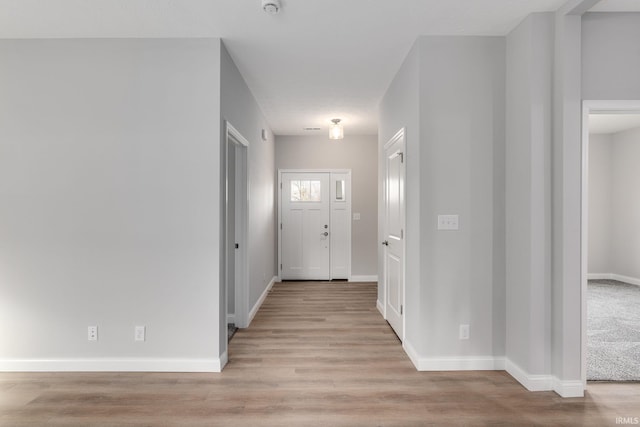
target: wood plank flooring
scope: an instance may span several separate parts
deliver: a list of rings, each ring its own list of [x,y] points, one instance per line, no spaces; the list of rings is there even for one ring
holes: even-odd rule
[[[275,286],[249,328],[237,332],[230,344],[230,362],[221,374],[149,373],[0,373],[0,426],[119,426],[439,426],[443,425],[556,426],[616,426],[616,417],[640,417],[640,386],[636,383],[619,384],[605,383],[590,384],[586,398],[564,399],[551,392],[528,392],[506,373],[498,371],[450,372],[417,372],[403,351],[398,340],[375,308],[376,284],[334,282],[284,282]]]

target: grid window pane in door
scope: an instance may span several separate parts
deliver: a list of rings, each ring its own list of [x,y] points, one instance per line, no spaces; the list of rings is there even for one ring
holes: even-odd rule
[[[300,189],[301,201],[309,201],[310,199],[310,181],[306,180],[304,181],[300,181]]]
[[[293,202],[317,202],[321,201],[321,181],[317,180],[292,180],[290,184],[291,188],[291,193],[290,200]]]
[[[300,186],[300,181],[296,181],[292,180],[291,183],[291,201],[301,201]]]
[[[315,181],[310,181],[310,201],[321,201],[321,183],[318,179],[317,181],[313,180]]]

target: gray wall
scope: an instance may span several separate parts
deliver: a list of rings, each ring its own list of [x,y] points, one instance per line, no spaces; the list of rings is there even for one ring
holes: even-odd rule
[[[588,100],[640,100],[640,49],[637,44],[640,39],[640,13],[586,13],[582,19],[582,98]]]
[[[640,129],[635,129],[617,133],[612,136],[612,195],[612,226],[611,243],[612,273],[640,280],[640,170],[637,166],[640,162]]]
[[[589,144],[589,274],[614,274],[640,280],[640,237],[640,198],[636,196],[640,187],[640,171],[637,166],[640,159],[640,128],[607,135],[590,135]]]
[[[128,359],[199,360],[212,367],[220,353],[218,339],[220,214],[219,141],[219,39],[182,40],[75,40],[0,40],[0,296],[0,359],[46,359],[54,363],[63,359],[95,359],[94,368],[104,367],[98,358]],[[133,341],[135,325],[147,325],[147,342]],[[88,325],[99,325],[99,342],[87,342]]]
[[[637,43],[640,38],[640,13],[588,13],[583,16],[582,23],[582,98],[588,100],[640,100],[640,50]],[[617,270],[624,267],[612,264],[612,269]],[[612,247],[612,263],[617,250]],[[637,270],[624,268],[630,274]],[[612,273],[623,274],[617,271]]]
[[[274,137],[260,109],[228,52],[223,44],[221,55],[221,120],[227,120],[249,141],[248,156],[249,184],[249,269],[249,311],[253,308],[273,277],[277,274],[275,270],[276,258],[273,249],[275,242],[275,221],[276,208],[274,203],[275,181],[274,157],[275,149]],[[267,141],[263,141],[261,137],[262,128],[267,131]]]
[[[581,17],[578,10],[564,7],[555,13],[552,32],[545,18],[529,17],[508,36],[507,139],[507,318],[507,358],[524,370],[524,375],[549,374],[557,379],[555,390],[571,395],[581,389],[581,287],[580,228],[581,194],[581,99],[640,99],[640,82],[637,77],[640,61],[637,44],[640,34],[640,14],[587,14]],[[553,36],[551,70],[548,70],[549,36]],[[547,153],[549,122],[551,123],[551,153]],[[528,377],[531,386],[541,379]],[[547,96],[552,93],[552,106],[548,105]],[[554,80],[550,86],[548,81],[550,74]]]
[[[553,14],[532,14],[507,36],[506,54],[507,60],[506,163],[506,355],[510,363],[530,374],[547,374],[550,369],[550,332],[549,328],[550,284],[550,180],[549,169],[551,141],[551,90],[552,38]]]
[[[420,319],[421,308],[420,297],[421,288],[420,265],[420,253],[421,249],[420,232],[421,225],[420,208],[421,169],[420,164],[420,74],[420,43],[418,39],[414,44],[386,92],[380,104],[379,113],[378,158],[378,241],[382,241],[384,233],[384,206],[383,187],[385,172],[385,161],[384,146],[401,128],[405,130],[405,148],[406,168],[405,191],[406,196],[405,241],[405,344],[421,348],[423,338]],[[382,279],[384,272],[384,251],[381,244],[378,248],[378,278]],[[378,293],[378,304],[385,304],[384,288],[381,280],[379,280]]]
[[[504,149],[505,81],[505,39],[501,37],[420,37],[420,166],[422,173],[420,184],[421,252],[421,326],[424,342],[422,353],[428,357],[447,356],[504,356],[504,305],[493,300],[504,301],[504,270],[500,263],[494,263],[494,250],[498,249],[498,260],[503,254],[504,236],[502,227],[494,227],[494,219],[503,219],[504,182],[498,178],[504,169],[501,153]],[[437,231],[437,214],[460,214],[460,231]],[[470,324],[470,340],[459,341],[459,324]]]
[[[640,13],[588,13],[582,16],[567,16],[557,20],[555,35],[556,43],[554,94],[556,98],[554,105],[553,199],[554,212],[553,223],[554,237],[552,337],[554,350],[553,374],[561,380],[580,380],[581,317],[580,230],[579,222],[581,207],[581,115],[580,106],[581,100],[595,100],[640,99],[640,81],[637,77],[640,69],[640,58],[637,41],[640,36]]]
[[[611,263],[612,258],[611,247],[611,236],[612,230],[611,215],[614,210],[612,204],[612,145],[611,134],[590,134],[589,138],[588,201],[588,274],[606,274],[614,272]]]
[[[277,136],[275,146],[275,163],[276,169],[352,169],[352,213],[360,213],[361,220],[352,222],[352,275],[377,275],[377,269],[377,209],[377,136],[349,135],[347,126],[344,139],[340,141],[329,140],[328,135],[306,136]]]
[[[380,122],[380,145],[384,144],[400,127],[405,126],[407,133],[407,211],[406,344],[413,348],[419,357],[427,360],[445,357],[504,356],[504,189],[505,39],[500,37],[420,37],[382,100]],[[437,214],[460,214],[460,231],[437,231]],[[467,342],[458,340],[459,324],[470,324],[470,338]],[[416,88],[420,97],[414,97]]]
[[[551,168],[551,188],[550,192],[552,212],[551,227],[552,231],[551,310],[551,375],[558,380],[556,390],[565,395],[582,390],[581,375],[581,257],[580,253],[581,169],[581,16],[566,8],[556,11],[554,35],[552,140],[551,163],[543,166]]]

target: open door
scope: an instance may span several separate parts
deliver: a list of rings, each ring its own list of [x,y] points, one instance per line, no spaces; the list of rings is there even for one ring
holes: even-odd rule
[[[384,276],[386,300],[386,319],[402,342],[403,341],[404,325],[404,288],[405,266],[404,254],[405,250],[404,239],[405,205],[405,190],[404,186],[405,178],[404,149],[405,151],[404,131],[402,130],[385,145],[385,229],[384,241],[381,243],[385,246],[384,255]]]
[[[225,276],[227,307],[227,324],[232,323],[241,328],[248,326],[248,200],[248,142],[231,124],[227,123],[225,171]]]

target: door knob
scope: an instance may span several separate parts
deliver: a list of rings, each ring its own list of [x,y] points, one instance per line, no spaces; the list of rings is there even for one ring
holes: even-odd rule
[[[388,246],[389,244],[387,240],[386,240],[382,242],[382,245]]]

